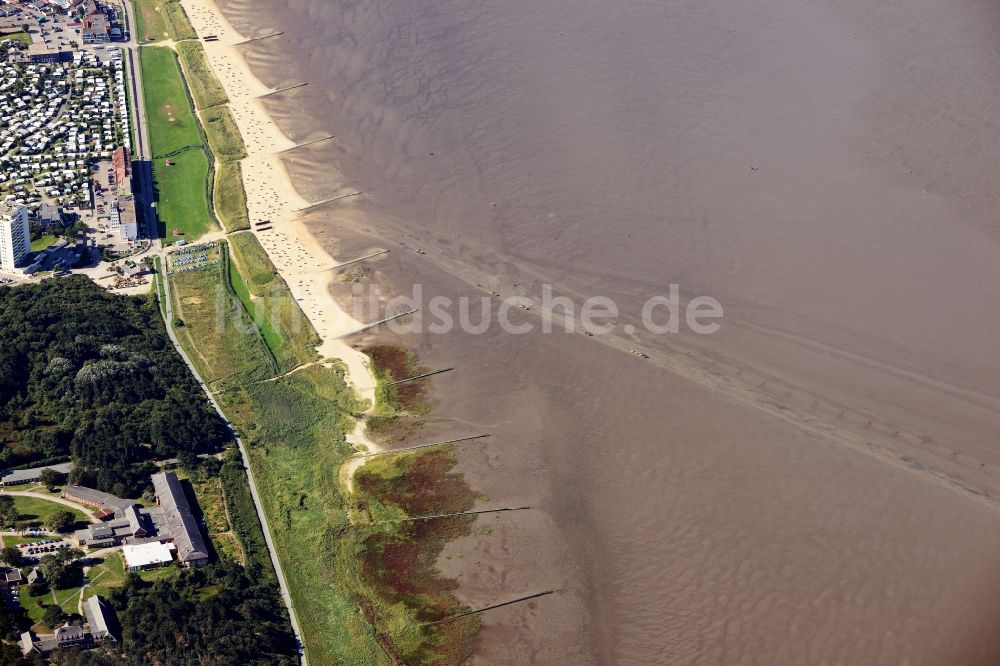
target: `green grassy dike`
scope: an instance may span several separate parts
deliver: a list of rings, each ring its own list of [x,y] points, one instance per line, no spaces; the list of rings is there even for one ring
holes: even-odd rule
[[[227,232],[250,228],[240,163],[247,155],[245,145],[228,105],[228,98],[223,87],[212,71],[201,42],[182,42],[177,45],[177,51],[196,109],[200,115],[203,129],[210,153],[214,158],[213,180],[211,189],[214,212]]]
[[[132,0],[133,7],[137,22],[136,32],[139,40],[151,42],[165,39],[178,40],[198,38],[179,0]]]

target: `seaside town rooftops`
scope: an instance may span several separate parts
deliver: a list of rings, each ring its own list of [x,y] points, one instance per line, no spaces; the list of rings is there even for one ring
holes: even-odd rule
[[[91,205],[91,172],[87,165],[93,160],[111,158],[116,146],[129,144],[130,125],[126,100],[125,79],[121,63],[100,54],[77,51],[69,58],[71,48],[49,40],[48,46],[43,39],[29,49],[17,51],[7,63],[0,62],[0,198],[7,197],[34,207],[46,202],[70,208]],[[125,177],[117,194],[126,194],[130,185]],[[129,165],[124,164],[126,177]]]

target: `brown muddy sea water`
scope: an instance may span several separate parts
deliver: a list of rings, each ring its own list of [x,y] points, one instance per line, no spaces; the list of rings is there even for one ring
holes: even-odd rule
[[[486,443],[461,447],[461,467],[489,507],[533,507],[479,520],[493,532],[452,543],[441,563],[469,605],[482,606],[549,589],[557,593],[487,614],[476,660],[483,664],[1000,664],[1000,206],[1000,76],[1000,5],[986,1],[598,0],[223,0],[226,16],[246,35],[286,34],[246,47],[254,71],[271,86],[308,80],[309,85],[268,102],[277,122],[297,141],[332,133],[336,140],[294,152],[286,161],[298,188],[311,199],[364,192],[311,213],[308,222],[334,255],[345,260],[377,246],[394,251],[371,265],[384,296],[409,293],[414,283],[450,297],[521,293],[537,299],[543,283],[580,303],[593,294],[613,298],[622,313],[610,335],[542,334],[538,307],[511,316],[537,326],[532,334],[400,334],[431,366],[457,369],[434,380],[435,416],[420,438],[490,432]],[[712,295],[726,311],[714,335],[625,333],[648,297],[665,293],[675,282],[684,298]]]

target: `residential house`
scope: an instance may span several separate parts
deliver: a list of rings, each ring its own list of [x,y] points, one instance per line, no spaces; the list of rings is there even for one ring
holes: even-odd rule
[[[44,584],[46,581],[43,573],[39,571],[37,567],[33,567],[29,573],[27,577],[27,583],[29,586],[37,583],[40,584]]]
[[[19,570],[15,568],[7,567],[0,567],[0,586],[8,589],[12,589],[16,588],[24,583],[24,580]]]

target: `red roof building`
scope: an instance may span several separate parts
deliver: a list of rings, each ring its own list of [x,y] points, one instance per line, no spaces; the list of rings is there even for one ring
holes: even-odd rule
[[[128,150],[124,147],[119,147],[113,152],[112,159],[112,163],[114,174],[115,182],[120,184],[125,182],[128,177],[130,162],[130,156]]]

